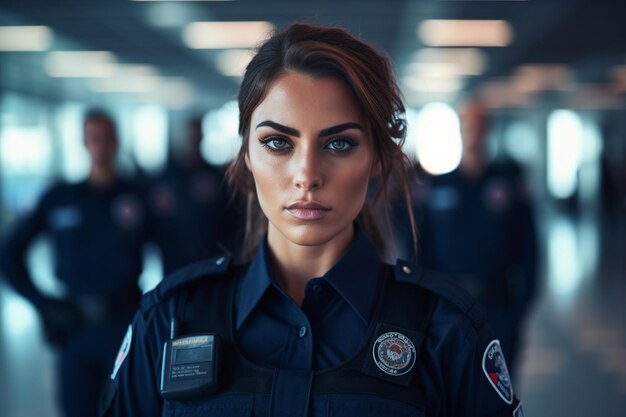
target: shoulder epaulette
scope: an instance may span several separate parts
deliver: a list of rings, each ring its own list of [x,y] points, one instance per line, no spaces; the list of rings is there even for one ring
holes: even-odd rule
[[[228,255],[221,255],[209,259],[196,262],[186,266],[165,277],[157,287],[145,295],[142,300],[141,306],[144,311],[156,304],[166,299],[178,289],[203,278],[222,275],[228,270],[232,261],[232,256]]]
[[[461,310],[472,322],[475,328],[479,329],[488,321],[484,310],[468,292],[450,279],[447,275],[437,272],[424,269],[413,264],[399,259],[396,263],[395,270],[395,281],[417,285],[434,293],[451,303]]]

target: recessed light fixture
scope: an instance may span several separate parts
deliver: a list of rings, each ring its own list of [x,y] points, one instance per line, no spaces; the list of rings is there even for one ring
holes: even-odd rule
[[[274,27],[270,22],[264,21],[234,21],[230,22],[193,22],[187,25],[183,32],[183,39],[186,45],[193,49],[217,49],[240,48],[250,48],[254,47],[260,43],[273,31]]]
[[[45,60],[45,66],[47,74],[52,77],[89,78],[102,78],[114,76],[116,69],[116,59],[113,53],[106,51],[53,51],[48,54]]]
[[[403,80],[406,87],[415,92],[449,93],[456,92],[462,88],[462,80],[458,78],[427,78],[416,76],[406,76]]]
[[[49,49],[53,39],[53,32],[48,26],[0,26],[0,51],[44,51]]]
[[[504,20],[442,20],[435,19],[423,21],[417,28],[417,35],[425,45],[432,46],[469,46],[492,47],[503,47],[509,45],[513,39],[513,30],[510,24]]]
[[[409,74],[431,77],[463,76],[478,75],[484,72],[486,65],[486,59],[480,49],[474,48],[422,48],[413,55],[413,61],[405,66]]]

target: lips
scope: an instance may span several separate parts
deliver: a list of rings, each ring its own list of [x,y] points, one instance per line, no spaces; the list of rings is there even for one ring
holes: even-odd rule
[[[319,220],[325,217],[330,213],[331,209],[327,207],[320,203],[313,201],[299,201],[294,203],[293,203],[286,207],[286,211],[294,217],[301,220]]]

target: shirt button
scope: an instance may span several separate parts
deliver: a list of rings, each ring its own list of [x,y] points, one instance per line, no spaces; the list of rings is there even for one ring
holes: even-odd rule
[[[221,257],[217,259],[215,263],[219,266],[220,265],[224,263],[226,259],[225,257]]]
[[[412,273],[412,272],[411,268],[405,265],[402,269],[405,274],[407,274],[407,275]]]
[[[321,285],[317,284],[314,284],[312,288],[314,294],[320,294],[322,292],[322,288]]]
[[[307,331],[307,330],[306,326],[302,326],[299,331],[299,337],[302,338],[306,335]]]

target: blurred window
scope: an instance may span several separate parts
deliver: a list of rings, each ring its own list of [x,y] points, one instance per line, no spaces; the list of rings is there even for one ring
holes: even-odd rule
[[[415,141],[415,146],[417,158],[424,169],[432,174],[438,175],[453,171],[460,164],[462,153],[462,147],[458,115],[450,105],[443,103],[432,103],[423,107],[410,125],[415,125],[409,132],[411,140]]]
[[[62,158],[61,170],[64,178],[72,183],[83,179],[88,175],[90,165],[89,158],[84,146],[83,139],[83,120],[85,112],[85,106],[79,103],[68,103],[60,106],[57,113],[56,122],[59,135]]]
[[[161,107],[145,105],[138,108],[135,112],[132,126],[133,132],[133,150],[136,161],[140,167],[149,172],[154,172],[163,168],[167,162],[168,142],[168,116],[166,111]]]
[[[201,151],[203,156],[206,161],[214,165],[223,165],[235,158],[241,146],[241,139],[238,133],[239,113],[237,101],[231,101],[226,103],[219,109],[209,112],[203,119],[203,128],[204,136],[201,147]]]
[[[565,199],[573,195],[578,188],[578,169],[580,164],[583,132],[583,124],[580,118],[575,112],[568,110],[556,110],[550,114],[548,119],[547,176],[548,189],[552,195],[558,198]]]
[[[0,113],[1,117],[0,128],[0,178],[2,182],[2,202],[7,209],[14,212],[20,212],[31,208],[49,181],[53,165],[53,152],[50,132],[45,123],[46,105],[40,100],[13,93],[6,93],[0,102]]]
[[[531,165],[540,159],[540,151],[538,137],[532,126],[528,122],[517,121],[508,125],[504,133],[504,140],[503,147],[506,154],[518,162],[524,165]]]

